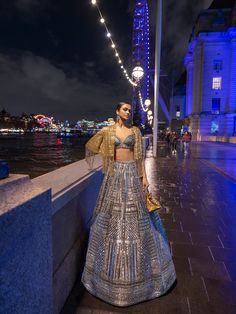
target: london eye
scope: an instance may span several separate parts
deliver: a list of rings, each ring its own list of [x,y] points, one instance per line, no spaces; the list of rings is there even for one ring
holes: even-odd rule
[[[150,95],[149,94],[150,75],[149,71],[150,59],[150,49],[149,26],[149,15],[148,4],[147,0],[136,0],[134,12],[133,25],[132,59],[133,67],[140,66],[143,70],[144,74],[143,78],[139,82],[138,88],[133,88],[133,95],[132,100],[134,120],[138,124],[140,124],[144,127],[147,117],[147,113],[146,109],[144,105],[145,100],[149,100]]]

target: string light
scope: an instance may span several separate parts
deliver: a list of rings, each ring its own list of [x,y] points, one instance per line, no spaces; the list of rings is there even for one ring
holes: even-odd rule
[[[138,93],[139,97],[139,100],[143,111],[146,112],[149,110],[148,105],[145,109],[144,101],[143,103],[143,99],[140,89]]]
[[[138,84],[132,80],[127,73],[127,70],[125,69],[121,59],[120,59],[118,51],[114,42],[112,38],[112,36],[107,27],[106,22],[102,14],[98,4],[96,0],[91,0],[91,4],[95,7],[96,7],[99,14],[100,19],[100,23],[105,27],[106,33],[106,37],[110,40],[111,44],[111,48],[115,50],[115,55],[118,59],[118,63],[120,66],[120,67],[125,74],[125,76],[126,78],[133,87],[137,87]]]

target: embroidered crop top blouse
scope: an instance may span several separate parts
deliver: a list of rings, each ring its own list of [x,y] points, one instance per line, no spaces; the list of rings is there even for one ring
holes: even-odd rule
[[[116,134],[115,139],[115,147],[118,148],[123,148],[132,150],[134,147],[135,142],[135,138],[134,134],[131,134],[127,136],[124,141],[121,141],[121,140]]]
[[[131,133],[123,142],[116,136],[116,128],[115,123],[112,125],[104,127],[91,138],[86,144],[86,154],[85,158],[90,168],[93,168],[93,163],[94,155],[98,153],[102,156],[103,164],[103,172],[106,173],[112,174],[114,169],[114,159],[115,147],[120,147],[125,145],[126,148],[131,148],[134,152],[134,159],[136,162],[139,177],[143,176],[143,171],[142,162],[144,157],[143,155],[142,140],[142,136],[140,130],[135,126],[132,127],[133,137]]]

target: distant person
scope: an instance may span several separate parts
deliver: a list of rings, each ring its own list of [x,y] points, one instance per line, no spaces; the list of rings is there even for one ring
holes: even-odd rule
[[[190,145],[191,139],[192,137],[190,132],[186,131],[185,131],[182,137],[182,141],[184,150],[184,154],[187,155],[190,150]]]
[[[157,229],[153,228],[149,213],[146,206],[145,193],[149,185],[145,170],[142,147],[142,137],[139,129],[128,123],[131,113],[131,105],[127,103],[121,103],[116,107],[117,121],[113,125],[105,127],[89,140],[86,145],[86,158],[89,164],[95,153],[100,153],[103,158],[103,170],[105,174],[94,211],[90,233],[86,261],[82,276],[82,282],[88,291],[99,298],[111,304],[118,306],[127,306],[158,297],[166,293],[176,280],[176,274],[169,247],[165,237],[162,222],[158,223]]]
[[[171,150],[172,154],[176,155],[177,151],[177,147],[178,137],[177,133],[174,131],[173,131],[170,136],[170,142]]]
[[[170,139],[171,133],[169,131],[166,133],[166,137],[165,137],[168,147],[170,147]]]

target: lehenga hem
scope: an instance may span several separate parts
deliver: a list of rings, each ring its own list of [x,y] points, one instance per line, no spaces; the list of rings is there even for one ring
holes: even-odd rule
[[[105,301],[107,303],[117,307],[127,307],[141,303],[155,299],[164,295],[170,290],[175,283],[177,279],[175,275],[168,285],[164,291],[157,291],[153,292],[150,296],[143,296],[143,298],[139,298],[139,300],[131,302],[131,303],[120,302],[118,303],[110,301],[112,300],[104,299],[104,296],[99,295],[99,293],[94,292],[88,285],[82,282],[87,291],[92,295],[97,298],[103,301],[103,302]]]

